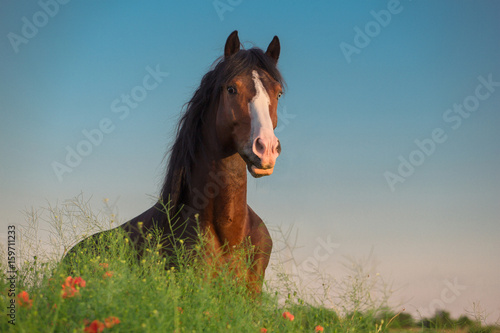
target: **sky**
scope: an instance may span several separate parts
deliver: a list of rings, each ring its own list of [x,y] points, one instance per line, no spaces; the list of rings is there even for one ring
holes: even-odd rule
[[[342,263],[348,258],[368,258],[376,263],[375,270],[395,285],[394,303],[412,313],[426,314],[439,306],[457,316],[470,310],[479,301],[491,322],[500,318],[500,176],[500,42],[500,3],[495,1],[336,1],[326,2],[222,0],[218,1],[89,1],[49,0],[17,2],[0,0],[0,202],[0,241],[5,242],[8,225],[25,225],[25,210],[63,202],[82,193],[99,211],[108,197],[118,211],[122,223],[148,209],[159,192],[165,172],[165,154],[173,140],[180,112],[214,61],[222,55],[227,36],[236,29],[244,46],[266,48],[275,34],[280,38],[282,50],[278,65],[288,85],[278,108],[279,123],[276,132],[283,148],[272,176],[248,181],[248,202],[270,227],[291,230],[298,235],[294,258],[299,268],[311,265],[339,279],[345,272]]]

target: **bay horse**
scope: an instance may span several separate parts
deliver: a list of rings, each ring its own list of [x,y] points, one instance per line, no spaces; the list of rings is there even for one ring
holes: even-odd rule
[[[145,212],[118,227],[124,229],[138,249],[145,241],[143,231],[158,227],[163,234],[163,255],[170,255],[176,242],[182,239],[188,242],[200,228],[206,239],[206,252],[218,255],[223,260],[230,260],[234,249],[246,242],[250,242],[252,253],[251,269],[247,270],[244,277],[250,290],[260,293],[265,271],[268,264],[272,248],[272,242],[269,232],[262,220],[247,204],[247,169],[254,178],[272,175],[276,160],[281,151],[281,145],[274,133],[277,123],[277,106],[283,90],[284,81],[277,67],[280,50],[279,38],[275,35],[265,52],[259,48],[241,49],[238,32],[234,31],[228,36],[224,49],[224,54],[202,78],[200,85],[189,102],[177,128],[177,136],[171,149],[166,175],[158,202]],[[99,233],[90,237],[96,241]],[[69,253],[76,251],[77,245]]]

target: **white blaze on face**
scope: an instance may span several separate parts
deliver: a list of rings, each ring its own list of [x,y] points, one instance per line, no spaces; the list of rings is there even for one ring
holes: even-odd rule
[[[252,73],[252,78],[254,82],[256,93],[249,104],[249,110],[251,118],[251,135],[249,145],[247,145],[247,156],[251,156],[252,165],[248,165],[250,171],[254,177],[259,177],[272,174],[275,162],[279,154],[279,142],[274,133],[273,125],[270,114],[269,108],[271,104],[269,96],[260,79],[258,72],[254,70]]]
[[[258,136],[261,129],[268,129],[274,132],[272,123],[269,111],[270,100],[268,95],[260,79],[258,72],[255,69],[252,73],[252,79],[253,79],[256,91],[256,94],[249,104],[249,109],[251,114],[251,118],[252,138],[254,139]]]

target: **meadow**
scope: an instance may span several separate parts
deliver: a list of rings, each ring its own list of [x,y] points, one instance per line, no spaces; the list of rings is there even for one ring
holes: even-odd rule
[[[101,248],[80,250],[72,265],[61,259],[61,254],[67,251],[76,241],[98,230],[104,230],[117,225],[116,217],[110,211],[94,214],[88,202],[79,197],[58,207],[49,207],[42,213],[32,210],[28,215],[26,226],[19,231],[16,243],[16,269],[14,295],[12,291],[11,270],[6,261],[9,253],[2,253],[2,266],[0,272],[0,300],[4,315],[0,323],[0,331],[27,332],[432,332],[500,332],[498,327],[482,327],[480,318],[461,317],[457,320],[451,319],[446,312],[437,312],[434,317],[416,321],[409,314],[391,309],[387,301],[389,296],[367,277],[362,268],[357,267],[348,278],[330,286],[324,286],[324,295],[308,297],[279,262],[268,269],[269,279],[265,280],[264,291],[259,295],[250,294],[242,280],[231,267],[231,263],[217,268],[205,264],[199,252],[203,247],[203,237],[199,237],[195,246],[188,249],[181,240],[173,258],[161,257],[158,233],[151,231],[147,237],[149,241],[139,259],[126,236],[119,230],[104,237]],[[48,230],[40,230],[40,221],[50,226]],[[246,260],[247,254],[243,248],[239,259]],[[50,240],[47,245],[40,241],[41,235]],[[329,301],[332,297],[336,300],[334,306]]]

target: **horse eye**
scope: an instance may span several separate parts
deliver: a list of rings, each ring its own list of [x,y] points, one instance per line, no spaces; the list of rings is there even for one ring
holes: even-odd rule
[[[228,93],[232,95],[237,94],[237,91],[235,87],[231,86],[227,87],[227,89]]]
[[[277,97],[279,100],[282,96],[282,92],[279,92]]]

